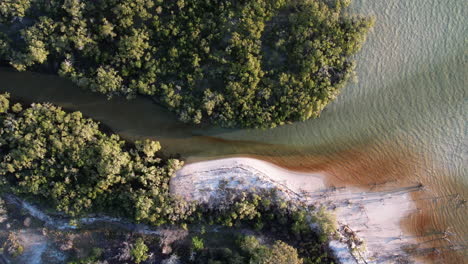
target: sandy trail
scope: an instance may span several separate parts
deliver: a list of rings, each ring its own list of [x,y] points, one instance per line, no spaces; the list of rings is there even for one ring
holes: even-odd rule
[[[408,258],[416,261],[417,254],[408,254],[404,248],[418,247],[416,238],[404,233],[399,223],[416,209],[410,197],[411,192],[420,190],[420,186],[413,186],[405,188],[379,188],[378,192],[367,191],[355,188],[338,188],[328,187],[324,184],[327,175],[321,172],[311,173],[302,173],[290,171],[279,167],[267,162],[250,158],[230,158],[189,164],[183,167],[171,181],[171,193],[192,201],[208,202],[224,194],[219,189],[223,185],[229,188],[240,190],[267,189],[276,188],[283,197],[311,204],[317,207],[324,206],[335,213],[340,229],[341,239],[331,241],[330,246],[342,263],[394,263],[398,260]],[[28,211],[30,215],[45,222],[47,226],[62,230],[74,229],[77,227],[69,224],[69,219],[49,216],[35,206],[13,196],[9,195],[5,197],[8,202],[16,204]],[[121,219],[104,216],[81,218],[77,220],[81,227],[99,222],[116,224],[121,227],[135,232],[154,235],[160,235],[160,230],[150,228],[144,225],[131,223]],[[33,242],[35,250],[30,252],[31,256],[44,253],[43,246],[45,245],[40,236],[30,236],[36,239],[28,239]],[[365,247],[354,248],[349,239],[350,231],[365,242]]]
[[[18,257],[19,259],[13,263],[19,263],[40,264],[44,263],[53,264],[57,264],[64,263],[65,259],[65,255],[51,244],[47,237],[42,234],[39,230],[28,229],[24,229],[18,233],[18,237],[21,244],[24,248],[24,252]]]
[[[250,158],[229,158],[225,159],[215,160],[194,163],[184,166],[171,181],[171,192],[188,200],[207,202],[221,196],[220,187],[224,186],[240,190],[251,190],[255,188],[278,188],[279,194],[288,199],[294,199],[318,206],[324,206],[335,213],[343,239],[333,241],[329,244],[342,263],[394,263],[398,260],[408,259],[417,260],[406,253],[405,249],[415,246],[417,242],[415,238],[404,233],[400,225],[402,220],[415,210],[415,206],[410,197],[411,192],[419,190],[420,186],[413,186],[376,192],[366,191],[356,188],[326,188],[325,181],[327,175],[321,172],[311,173],[302,173],[290,171],[279,167],[267,162]],[[350,250],[355,247],[344,238],[350,231],[365,241],[365,247],[361,247]]]

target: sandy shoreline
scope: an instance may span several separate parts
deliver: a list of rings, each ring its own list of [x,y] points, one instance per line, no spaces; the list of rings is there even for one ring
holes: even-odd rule
[[[177,172],[176,176],[171,181],[171,192],[181,196],[189,200],[206,201],[217,192],[220,181],[227,180],[228,184],[227,187],[239,189],[264,188],[283,187],[285,195],[296,198],[301,197],[301,193],[320,190],[325,188],[324,182],[321,174],[313,174],[294,172],[287,170],[267,162],[250,158],[225,158],[227,159],[214,160],[194,163],[186,165]]]
[[[281,195],[289,199],[298,199],[309,204],[326,207],[336,215],[342,237],[341,241],[335,240],[329,244],[342,263],[393,263],[400,259],[414,259],[404,251],[417,243],[416,238],[403,233],[400,222],[416,209],[415,205],[410,196],[411,192],[417,190],[419,186],[412,186],[405,188],[391,189],[377,192],[367,191],[356,188],[328,188],[325,183],[327,175],[323,172],[307,173],[300,173],[284,169],[267,162],[251,158],[228,158],[224,159],[214,160],[192,163],[184,166],[171,181],[171,192],[181,196],[188,200],[207,201],[214,199],[219,195],[219,185],[227,183],[227,187],[242,190],[247,190],[255,188],[278,188]],[[360,239],[364,240],[365,247],[356,248],[346,238],[350,231]]]

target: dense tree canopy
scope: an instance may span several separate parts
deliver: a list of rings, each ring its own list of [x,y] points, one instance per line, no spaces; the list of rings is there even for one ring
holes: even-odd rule
[[[271,248],[265,246],[260,244],[256,238],[252,236],[248,236],[241,242],[242,244],[241,246],[245,252],[248,252],[250,256],[250,263],[267,264],[302,264],[303,260],[299,258],[298,254],[296,249],[285,243],[279,240],[275,241],[275,242]]]
[[[128,218],[138,222],[143,222],[154,225],[177,224],[186,227],[190,224],[215,225],[238,228],[245,226],[260,231],[273,233],[291,246],[282,243],[276,244],[270,250],[259,246],[257,251],[249,253],[262,258],[262,263],[272,263],[270,259],[261,253],[266,250],[278,260],[285,256],[283,263],[300,263],[298,256],[314,263],[327,263],[330,259],[323,247],[328,235],[336,229],[326,216],[323,211],[313,212],[309,207],[279,198],[274,190],[255,190],[244,192],[223,188],[224,195],[214,203],[191,203],[173,196],[169,190],[169,182],[171,177],[183,163],[177,159],[165,158],[159,153],[161,146],[158,141],[146,140],[133,142],[123,142],[117,135],[104,133],[97,122],[82,116],[80,112],[68,113],[51,104],[34,104],[24,108],[18,103],[11,103],[8,94],[0,94],[0,187],[11,190],[17,194],[46,202],[48,206],[72,216],[77,216],[89,213],[104,213]],[[309,220],[315,220],[326,234],[322,237],[310,227]],[[139,241],[134,258],[143,260],[145,248]],[[202,240],[197,240],[196,247],[202,257],[205,253]]]
[[[100,131],[98,124],[90,119],[84,118],[80,112],[66,113],[61,109],[49,104],[34,104],[24,110],[14,111],[18,104],[12,105],[12,111],[8,111],[8,95],[0,95],[0,108],[4,111],[0,115],[0,174],[16,193],[39,196],[46,200],[58,210],[73,215],[94,211],[105,211],[114,210],[137,220],[158,224],[175,222],[184,218],[185,213],[190,211],[190,206],[182,201],[177,201],[169,195],[169,179],[183,163],[176,159],[162,159],[156,156],[156,152],[161,149],[159,143],[151,140],[137,141],[134,147],[125,147],[123,141],[116,135],[108,135]]]
[[[78,85],[110,96],[119,95],[131,97],[137,94],[148,95],[177,113],[182,121],[199,123],[205,120],[224,126],[253,127],[270,127],[317,116],[329,101],[333,100],[353,73],[354,63],[350,57],[359,50],[372,23],[371,19],[349,16],[343,13],[343,7],[350,1],[340,0],[302,0],[296,1],[274,0],[243,1],[223,0],[164,1],[160,0],[102,0],[94,1],[60,0],[41,1],[37,0],[23,0],[0,2],[0,59],[9,63],[18,70],[46,68],[51,69],[72,80]]]
[[[235,242],[235,247],[227,248],[221,247],[207,248],[195,255],[195,259],[194,263],[199,264],[241,264],[245,263],[258,264],[304,264],[303,260],[298,256],[298,252],[295,248],[280,240],[276,240],[271,246],[263,244],[254,236],[242,236]]]

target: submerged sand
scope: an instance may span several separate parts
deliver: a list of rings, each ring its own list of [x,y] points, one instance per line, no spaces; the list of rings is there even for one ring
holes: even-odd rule
[[[192,201],[210,202],[222,196],[221,186],[241,190],[245,190],[277,188],[282,196],[288,199],[295,199],[317,207],[324,206],[335,214],[340,227],[339,231],[341,238],[330,242],[330,246],[342,263],[393,263],[405,260],[416,260],[412,256],[411,249],[416,247],[417,242],[415,238],[404,233],[401,227],[401,221],[417,208],[410,197],[410,192],[420,189],[418,185],[405,188],[383,190],[379,188],[379,192],[367,191],[357,188],[338,188],[325,186],[327,174],[319,171],[312,173],[303,173],[287,170],[267,162],[251,158],[228,158],[189,164],[183,167],[171,181],[171,192]],[[358,246],[350,240],[350,236],[364,240],[364,245]]]

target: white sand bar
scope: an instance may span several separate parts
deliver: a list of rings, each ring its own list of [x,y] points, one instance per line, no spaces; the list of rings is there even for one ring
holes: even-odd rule
[[[254,188],[278,188],[289,196],[295,196],[299,197],[299,193],[303,191],[319,190],[325,188],[322,175],[292,172],[264,161],[250,158],[229,158],[217,160],[207,161],[189,164],[184,166],[171,181],[171,192],[179,195],[189,200],[203,201],[206,202],[217,196],[220,184],[224,182],[228,183],[227,187],[242,190],[246,190]]]
[[[374,192],[365,191],[354,188],[326,188],[324,181],[327,176],[323,173],[299,173],[284,169],[267,162],[250,158],[229,158],[224,159],[192,163],[183,167],[171,181],[171,192],[192,201],[208,202],[224,194],[219,191],[222,185],[231,188],[241,190],[249,190],[263,188],[277,188],[280,194],[289,199],[297,199],[318,206],[324,206],[335,212],[342,236],[341,241],[335,240],[329,244],[342,263],[394,263],[400,259],[409,258],[402,247],[415,244],[416,240],[410,236],[403,234],[400,225],[401,220],[409,215],[415,208],[409,194],[414,188],[403,188],[386,191]],[[354,247],[346,238],[350,230],[365,242],[365,247],[354,250],[352,256],[342,249]]]

